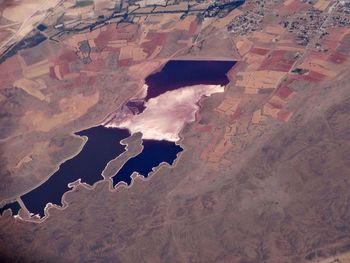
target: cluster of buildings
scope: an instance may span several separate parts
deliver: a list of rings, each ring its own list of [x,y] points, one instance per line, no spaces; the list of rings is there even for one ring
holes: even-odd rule
[[[295,12],[282,18],[281,25],[289,32],[295,34],[298,45],[307,46],[311,40],[317,35],[321,38],[328,34],[326,28],[331,27],[346,27],[350,25],[350,1],[339,1],[331,8],[326,12],[324,12],[327,7],[329,7],[330,2],[320,3],[317,6],[318,1],[304,0],[300,0],[300,4],[307,4],[311,7],[301,13]],[[234,19],[228,26],[228,30],[236,36],[242,36],[252,32],[260,30],[264,15],[264,11],[267,7],[268,3],[267,1],[259,1],[256,5],[255,10],[247,11]]]
[[[264,15],[263,11],[259,10],[257,11],[247,11],[235,18],[228,26],[228,30],[234,34],[236,36],[242,36],[254,31],[260,30],[261,28],[261,23],[264,17]]]
[[[350,25],[350,18],[349,20],[350,14],[350,2],[348,1],[341,1],[335,6],[333,14],[327,24],[327,26],[334,27],[346,27]]]
[[[333,8],[330,8],[327,13],[322,10],[312,7],[307,10],[305,14],[296,15],[295,17],[287,17],[282,21],[282,25],[291,33],[295,33],[298,45],[307,46],[312,38],[317,35],[321,38],[328,34],[327,29],[333,27],[346,27],[350,25],[350,21],[349,17],[350,11],[350,2],[344,0],[344,3],[340,2],[336,3]],[[317,48],[321,48],[316,42],[315,47]]]
[[[311,39],[318,33],[322,36],[325,32],[322,26],[326,19],[326,17],[323,12],[315,8],[311,8],[307,10],[306,14],[298,15],[293,19],[287,18],[282,21],[282,25],[291,33],[295,33],[298,44],[304,46],[308,45]]]

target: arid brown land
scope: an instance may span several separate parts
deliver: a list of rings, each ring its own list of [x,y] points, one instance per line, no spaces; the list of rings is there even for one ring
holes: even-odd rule
[[[347,7],[336,1],[288,1],[249,1],[233,11],[206,18],[191,14],[182,19],[179,14],[139,15],[134,23],[107,24],[89,32],[64,34],[58,37],[59,43],[48,40],[32,48],[21,50],[0,65],[0,97],[2,117],[0,121],[1,178],[0,201],[15,199],[47,178],[63,160],[76,153],[82,145],[82,140],[70,134],[101,122],[142,88],[144,78],[170,59],[231,59],[239,61],[228,74],[230,81],[224,92],[202,100],[195,121],[185,125],[180,134],[180,145],[185,149],[172,167],[164,165],[146,179],[135,178],[130,188],[122,187],[112,190],[109,180],[98,182],[92,190],[80,185],[64,196],[65,209],[49,208],[49,216],[41,224],[12,217],[9,210],[0,218],[0,257],[6,262],[155,262],[322,263],[349,262],[350,244],[350,180],[350,94],[349,59],[350,27],[343,18]],[[117,160],[107,167],[107,177],[120,165]],[[19,216],[28,220],[28,214],[22,209]]]

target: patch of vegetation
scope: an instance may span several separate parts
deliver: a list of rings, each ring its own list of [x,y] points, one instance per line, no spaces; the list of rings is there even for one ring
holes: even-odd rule
[[[94,1],[92,0],[78,0],[76,3],[75,7],[84,7],[94,4]]]
[[[41,31],[45,31],[47,29],[47,25],[46,25],[42,23],[40,23],[37,27],[38,30]]]

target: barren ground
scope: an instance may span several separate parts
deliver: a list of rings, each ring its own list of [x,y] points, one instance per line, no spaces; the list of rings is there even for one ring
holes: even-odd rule
[[[49,217],[39,223],[26,221],[30,218],[24,207],[20,212],[20,217],[14,218],[8,210],[0,218],[0,257],[3,262],[147,262],[320,263],[349,262],[350,240],[350,129],[349,26],[324,26],[328,33],[320,38],[315,32],[306,46],[298,44],[297,32],[283,27],[283,19],[293,20],[314,7],[331,17],[335,11],[331,7],[336,1],[313,1],[306,3],[296,0],[266,1],[262,20],[253,31],[243,35],[226,29],[229,24],[235,24],[240,15],[247,15],[263,8],[253,1],[249,1],[223,18],[208,17],[201,21],[193,13],[180,20],[180,14],[140,15],[135,17],[134,23],[107,24],[90,32],[57,35],[59,42],[47,40],[35,47],[22,50],[0,64],[0,203],[12,201],[47,179],[63,161],[75,154],[83,146],[83,140],[72,133],[101,123],[128,100],[143,91],[144,78],[170,59],[231,59],[238,62],[228,74],[230,81],[223,92],[201,100],[195,121],[185,125],[180,132],[180,145],[185,149],[172,167],[164,165],[146,179],[137,176],[129,188],[121,186],[113,190],[109,179],[125,161],[140,151],[140,133],[127,139],[129,151],[109,163],[104,172],[105,179],[91,188],[80,185],[64,196],[65,209],[49,208]],[[94,20],[110,3],[100,1],[95,7],[71,8],[66,21],[75,24],[78,15],[85,21]],[[66,7],[59,5],[43,22],[52,27],[44,34],[56,33],[52,26]],[[2,17],[1,23],[9,26],[11,22]],[[291,72],[298,67],[303,73]],[[66,8],[73,4],[69,1]]]

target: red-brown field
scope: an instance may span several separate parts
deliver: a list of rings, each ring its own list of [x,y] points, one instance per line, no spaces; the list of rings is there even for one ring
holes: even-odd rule
[[[20,49],[0,63],[0,205],[17,200],[22,208],[15,219],[7,209],[0,218],[0,262],[100,262],[243,263],[348,263],[350,250],[350,184],[349,105],[350,31],[344,1],[316,0],[248,1],[232,11],[228,1],[123,1],[119,12],[119,3],[112,1],[56,1],[29,1],[0,4],[1,16],[1,50],[23,38],[23,31],[28,40],[38,32],[48,38],[34,47]],[[90,187],[75,181],[72,189],[63,196],[63,208],[48,206],[49,215],[42,220],[31,216],[19,197],[47,180],[61,164],[79,152],[84,145],[84,139],[72,134],[100,124],[107,125],[113,120],[135,133],[124,141],[128,151],[106,164],[102,180]],[[183,60],[233,60],[237,62],[228,74],[229,83],[224,87],[187,87],[163,94],[148,101],[143,112],[138,115],[126,106],[128,101],[142,99],[148,90],[144,79],[172,59]],[[142,137],[175,141],[184,149],[172,165],[162,164],[154,169],[147,178],[134,174],[131,187],[119,186],[113,190],[110,180],[126,161],[142,151]],[[48,27],[43,32],[35,27],[41,22]],[[9,12],[16,6],[20,7],[18,13]]]
[[[147,36],[146,37],[146,41],[141,44],[141,46],[144,50],[144,51],[150,55],[156,50],[157,46],[163,46],[167,37],[167,34],[165,33],[152,32],[148,32]]]
[[[275,50],[277,51],[272,51],[268,56],[262,63],[260,67],[260,70],[271,70],[287,72],[289,71],[296,60],[295,56],[295,52],[293,52],[282,50]]]
[[[250,52],[254,54],[262,55],[265,56],[269,51],[269,49],[257,48],[252,48]]]
[[[310,82],[319,82],[325,79],[326,77],[326,76],[320,73],[314,71],[310,71],[305,74],[301,75],[298,75],[294,74],[289,76],[292,78],[298,80],[302,79]]]
[[[338,64],[343,64],[347,59],[348,55],[346,54],[335,51],[336,52],[331,53],[328,58],[328,61]]]
[[[288,98],[293,92],[289,87],[288,85],[292,84],[294,80],[288,78],[286,81],[282,82],[279,88],[277,89],[276,94],[280,97],[284,99]]]

